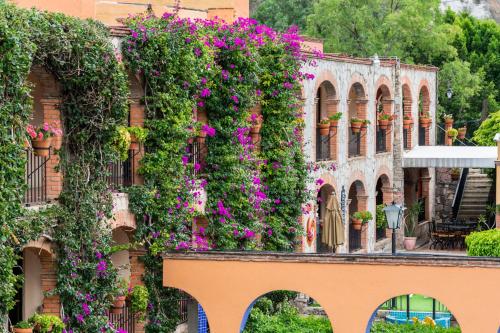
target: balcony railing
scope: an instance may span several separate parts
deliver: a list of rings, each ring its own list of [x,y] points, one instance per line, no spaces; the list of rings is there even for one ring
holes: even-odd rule
[[[408,129],[403,129],[403,143],[404,149],[409,149],[408,142],[409,144],[408,140],[409,142],[408,138],[409,134],[410,134]]]
[[[206,145],[204,145],[196,141],[195,142],[188,144],[187,150],[189,158],[188,161],[193,167],[193,176],[195,176],[201,173],[202,172],[203,160],[203,155]],[[197,168],[196,166],[198,166],[198,170]]]
[[[108,184],[112,189],[117,190],[123,187],[128,187],[134,184],[135,178],[134,176],[136,172],[135,167],[134,159],[140,151],[131,149],[130,148],[127,160],[123,161],[113,162],[109,164],[108,168],[108,172],[107,180]]]
[[[110,312],[108,314],[109,321],[111,322],[116,329],[121,329],[129,333],[135,333],[135,316],[133,312],[129,303],[128,302],[119,314],[114,314]]]
[[[47,174],[46,165],[51,156],[39,156],[35,155],[32,149],[27,149],[26,152],[27,160],[26,164],[25,181],[27,188],[23,199],[24,204],[29,205],[45,202],[47,201]]]
[[[316,161],[325,161],[330,159],[330,151],[329,140],[329,136],[324,136],[320,135],[320,133],[319,129],[317,129],[316,138]]]

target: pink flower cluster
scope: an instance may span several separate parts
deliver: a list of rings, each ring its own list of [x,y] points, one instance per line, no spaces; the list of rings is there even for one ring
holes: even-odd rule
[[[30,138],[34,140],[43,140],[49,138],[53,136],[61,136],[62,134],[62,130],[55,125],[57,124],[49,124],[45,122],[45,123],[39,126],[35,126],[31,125],[31,124],[26,127],[26,131]]]

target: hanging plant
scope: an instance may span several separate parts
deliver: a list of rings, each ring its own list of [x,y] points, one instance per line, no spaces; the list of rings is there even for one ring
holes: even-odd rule
[[[336,128],[337,126],[338,128],[338,123],[342,116],[342,112],[336,112],[336,113],[332,115],[329,117],[330,123],[330,127]]]
[[[413,120],[411,116],[409,116],[405,115],[403,118],[403,125],[404,129],[411,129],[412,123],[413,125]]]
[[[353,117],[353,118],[350,119],[351,129],[352,132],[355,133],[359,133],[363,124],[363,120],[358,118]]]
[[[318,124],[319,132],[321,136],[327,136],[329,135],[330,125],[330,120],[327,118],[323,118]]]
[[[378,127],[383,130],[386,130],[388,127],[392,119],[390,114],[383,113],[378,115]]]

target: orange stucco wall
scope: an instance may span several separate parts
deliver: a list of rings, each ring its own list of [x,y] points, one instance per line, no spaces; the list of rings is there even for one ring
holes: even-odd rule
[[[112,26],[120,24],[116,19],[125,18],[130,14],[145,12],[149,5],[154,13],[158,15],[168,11],[172,11],[175,6],[176,0],[138,0],[126,2],[94,0],[11,0],[10,1],[21,7],[26,8],[34,7],[43,10],[47,10],[53,12],[61,12],[73,16],[84,18],[93,18]],[[180,0],[181,11],[179,15],[182,17],[203,18],[218,16],[228,21],[232,21],[236,17],[249,17],[249,0]]]
[[[320,303],[330,318],[335,333],[364,333],[372,314],[380,304],[394,296],[413,293],[434,297],[448,307],[458,320],[463,333],[496,333],[500,323],[500,290],[495,286],[500,279],[500,259],[442,258],[438,259],[426,257],[350,256],[331,256],[296,254],[287,255],[247,254],[204,253],[200,254],[178,254],[166,255],[164,261],[164,285],[181,289],[187,292],[198,300],[207,314],[212,333],[238,333],[245,310],[256,298],[270,291],[286,289],[305,293]]]

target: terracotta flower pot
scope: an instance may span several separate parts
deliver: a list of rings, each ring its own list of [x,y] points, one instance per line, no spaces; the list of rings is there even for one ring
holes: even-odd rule
[[[254,124],[251,128],[250,132],[252,133],[250,134],[259,134],[261,129],[262,125],[261,123],[256,123],[258,124]]]
[[[405,237],[403,243],[404,243],[404,247],[405,249],[410,251],[415,249],[416,245],[416,237]]]
[[[454,120],[452,119],[445,119],[445,125],[450,126],[450,128],[453,124]]]
[[[429,118],[420,118],[419,120],[421,127],[426,128],[430,127],[431,121],[431,119]]]
[[[458,138],[461,140],[465,139],[466,131],[466,129],[459,129],[458,132]]]
[[[260,138],[260,134],[256,133],[251,133],[252,142],[253,144],[257,144],[258,143]]]
[[[138,150],[139,146],[139,143],[135,135],[133,134],[131,134],[130,137],[131,137],[131,141],[129,149],[134,150]]]
[[[51,143],[52,139],[51,137],[41,140],[37,139],[33,139],[31,140],[31,144],[33,148],[34,155],[38,156],[42,156],[44,157],[49,156]]]
[[[359,230],[357,231],[361,230],[362,226],[362,221],[357,219],[354,219],[353,217],[351,224],[352,223],[354,231],[355,230]]]
[[[338,128],[338,122],[340,121],[336,120],[330,120],[330,127],[336,128],[337,126]]]
[[[33,333],[33,328],[14,328],[14,333]]]
[[[204,133],[203,130],[197,138],[197,142],[201,144],[204,144],[206,140],[206,133]]]
[[[403,128],[406,129],[410,129],[413,123],[412,119],[404,119],[403,122]]]
[[[319,132],[321,136],[328,136],[329,134],[330,127],[330,123],[322,124],[324,123],[318,123]]]
[[[378,121],[378,125],[380,129],[385,130],[387,129],[389,124],[389,120],[387,119],[379,119]]]
[[[111,313],[116,314],[120,314],[125,305],[126,297],[124,296],[117,296],[114,301],[111,309]]]
[[[351,129],[353,133],[359,133],[361,129],[362,123],[362,122],[355,121],[351,121]]]

